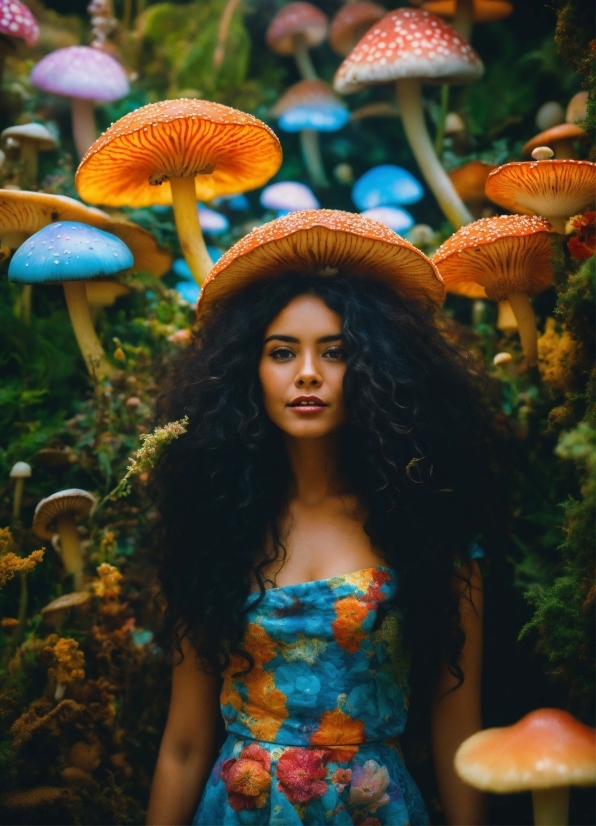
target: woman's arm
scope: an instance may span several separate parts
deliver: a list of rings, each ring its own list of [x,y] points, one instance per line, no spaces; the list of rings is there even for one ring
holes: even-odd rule
[[[190,824],[204,786],[216,757],[216,736],[218,713],[219,681],[215,675],[208,674],[201,668],[194,649],[185,638],[181,643],[184,659],[173,668],[172,689],[168,717],[153,778],[146,822],[147,826],[182,826]]]
[[[467,569],[471,584],[471,589],[460,582],[460,601],[459,606],[461,623],[466,639],[460,658],[460,664],[465,678],[463,684],[450,693],[446,694],[457,682],[444,665],[435,694],[431,712],[431,731],[433,756],[439,793],[446,821],[449,826],[482,826],[486,821],[485,796],[462,782],[455,772],[453,761],[456,750],[465,739],[482,728],[480,696],[482,657],[482,624],[483,602],[482,579],[478,562],[471,562]]]

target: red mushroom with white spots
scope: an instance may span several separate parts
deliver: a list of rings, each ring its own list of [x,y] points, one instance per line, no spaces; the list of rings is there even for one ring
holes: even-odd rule
[[[0,87],[2,82],[4,63],[7,50],[13,47],[13,41],[22,40],[29,46],[33,46],[38,42],[40,34],[39,26],[35,18],[26,5],[18,0],[0,0]]]
[[[277,54],[284,55],[293,54],[300,74],[305,79],[317,79],[317,75],[309,55],[309,49],[322,43],[327,36],[328,24],[328,18],[322,11],[311,3],[300,0],[296,2],[291,2],[281,8],[273,18],[266,32],[266,41],[269,48]]]
[[[462,202],[437,157],[427,131],[423,113],[421,83],[460,84],[474,81],[482,76],[484,68],[479,57],[471,47],[452,27],[436,16],[418,9],[401,8],[388,14],[369,30],[341,65],[335,76],[334,87],[341,93],[352,93],[374,84],[395,82],[405,131],[411,148],[426,181],[446,216],[456,229],[474,220]]]

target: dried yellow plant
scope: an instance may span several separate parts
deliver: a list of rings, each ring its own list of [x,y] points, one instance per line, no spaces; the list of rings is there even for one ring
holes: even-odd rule
[[[12,534],[8,528],[0,528],[0,588],[4,585],[17,574],[25,574],[32,570],[43,558],[44,554],[44,550],[38,550],[34,551],[26,557],[20,557],[12,550],[13,546]]]

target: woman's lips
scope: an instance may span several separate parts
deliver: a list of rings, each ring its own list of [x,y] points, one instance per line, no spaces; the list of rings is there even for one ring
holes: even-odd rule
[[[293,400],[288,406],[294,411],[302,415],[311,415],[323,411],[328,405],[316,396],[302,396]]]

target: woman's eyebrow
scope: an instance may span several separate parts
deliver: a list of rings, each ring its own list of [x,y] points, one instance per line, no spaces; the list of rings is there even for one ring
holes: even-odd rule
[[[264,345],[270,341],[275,340],[290,343],[299,343],[299,339],[290,336],[278,334],[272,334],[265,339],[263,343]],[[326,343],[343,339],[342,333],[338,333],[318,338],[316,343]]]

